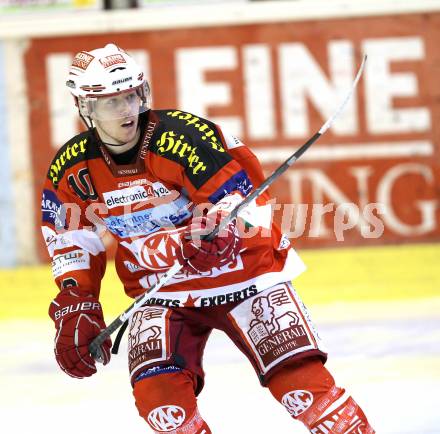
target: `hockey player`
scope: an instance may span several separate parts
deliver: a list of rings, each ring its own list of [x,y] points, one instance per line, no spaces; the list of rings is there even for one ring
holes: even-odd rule
[[[100,237],[105,228],[117,242],[116,269],[129,297],[139,296],[178,260],[182,270],[132,316],[129,326],[128,357],[131,382],[137,410],[155,433],[199,434],[212,432],[198,411],[196,398],[205,384],[202,361],[205,344],[213,328],[223,330],[250,361],[261,382],[295,419],[300,420],[312,433],[374,433],[363,412],[344,389],[336,386],[332,376],[324,366],[327,355],[305,307],[289,282],[304,270],[303,264],[271,218],[266,193],[211,241],[201,240],[199,235],[207,232],[263,179],[261,168],[254,154],[237,139],[210,121],[180,110],[152,110],[149,103],[150,88],[139,65],[124,51],[111,43],[102,48],[78,53],[73,60],[67,82],[87,130],[68,141],[57,153],[50,166],[44,188],[42,204],[43,235],[52,261],[52,270],[59,291],[50,305],[49,314],[55,324],[55,357],[61,369],[71,377],[84,378],[96,373],[95,363],[88,350],[88,344],[106,326],[99,299],[100,283],[106,269],[106,252]],[[109,363],[111,343],[109,339],[102,347],[104,364]]]

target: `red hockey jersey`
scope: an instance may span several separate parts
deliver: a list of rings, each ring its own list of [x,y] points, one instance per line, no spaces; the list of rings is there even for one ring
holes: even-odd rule
[[[261,168],[254,154],[235,137],[225,134],[218,125],[189,113],[176,110],[152,110],[140,116],[141,142],[134,164],[117,164],[92,129],[75,136],[58,151],[49,168],[42,198],[42,231],[52,262],[52,272],[59,288],[74,286],[84,292],[99,296],[100,284],[106,265],[105,249],[101,239],[104,231],[110,231],[118,245],[115,261],[117,272],[129,296],[136,297],[152,285],[175,263],[180,233],[188,223],[197,204],[218,203],[224,196],[234,194],[247,195],[254,185],[259,185],[264,180]],[[169,306],[211,306],[241,300],[278,283],[293,279],[304,270],[304,265],[278,228],[271,220],[271,207],[266,203],[269,197],[265,194],[240,214],[248,229],[242,233],[243,242],[241,251],[235,261],[225,266],[197,275],[178,273],[158,292],[150,297],[148,303]]]

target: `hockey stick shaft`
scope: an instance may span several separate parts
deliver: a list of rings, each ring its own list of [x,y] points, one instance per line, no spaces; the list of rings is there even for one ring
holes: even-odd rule
[[[365,55],[351,87],[341,104],[332,115],[313,136],[294,153],[265,180],[260,186],[255,189],[222,220],[210,233],[202,238],[210,241],[233,220],[237,217],[238,213],[242,210],[258,197],[277,179],[303,155],[311,145],[317,141],[331,126],[336,118],[340,115],[353,93],[362,74],[366,60]],[[117,318],[92,341],[89,346],[90,353],[95,360],[102,360],[102,356],[100,347],[108,337],[122,325],[126,320],[130,318],[137,308],[143,305],[150,296],[155,293],[171,279],[183,266],[177,263],[163,274],[159,280],[147,290]]]
[[[277,179],[303,155],[310,146],[314,143],[330,128],[334,121],[340,114],[342,112],[353,93],[362,74],[367,56],[364,56],[361,64],[355,78],[349,91],[340,105],[330,118],[325,122],[317,133],[316,133],[280,166],[257,188],[238,205],[233,209],[231,213],[220,222],[218,226],[214,228],[212,232],[205,237],[206,240],[211,240],[234,219],[237,217],[238,213],[251,203],[255,199],[259,196]]]

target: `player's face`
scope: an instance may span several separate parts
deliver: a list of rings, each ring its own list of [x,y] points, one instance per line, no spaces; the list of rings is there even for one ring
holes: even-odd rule
[[[128,143],[135,138],[138,126],[139,108],[142,101],[135,90],[108,97],[98,97],[95,103],[92,117],[97,126],[109,137],[118,144]]]

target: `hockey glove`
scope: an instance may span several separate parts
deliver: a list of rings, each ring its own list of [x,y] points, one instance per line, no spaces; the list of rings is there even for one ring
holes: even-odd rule
[[[239,253],[241,246],[241,240],[234,222],[230,222],[213,240],[209,241],[202,240],[200,236],[209,234],[219,222],[221,217],[221,213],[208,213],[208,215],[193,218],[190,224],[183,233],[182,239],[181,248],[177,250],[177,259],[182,266],[182,271],[192,274],[199,274],[210,270],[215,267],[219,268],[233,261]]]
[[[106,327],[103,316],[101,305],[95,297],[79,295],[70,289],[61,291],[52,302],[49,308],[49,315],[55,323],[56,331],[54,350],[56,359],[61,369],[70,376],[77,378],[82,378],[92,376],[96,371],[95,362],[88,350],[88,346],[93,339]],[[107,364],[110,359],[111,340],[107,339],[101,347],[103,358],[103,363]]]

